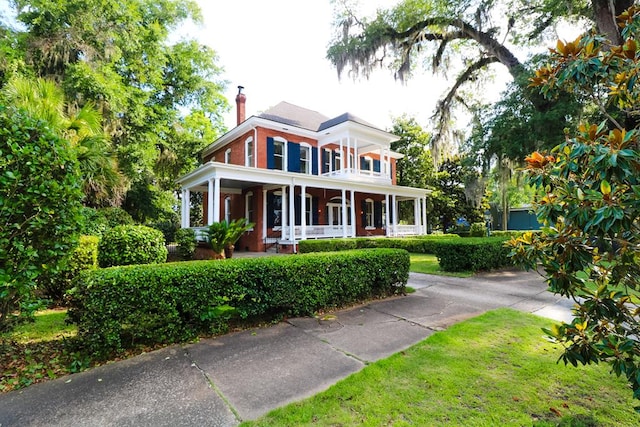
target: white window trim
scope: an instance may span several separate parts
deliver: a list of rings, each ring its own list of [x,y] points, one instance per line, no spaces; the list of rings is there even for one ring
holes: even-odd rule
[[[313,205],[312,207],[313,198],[311,194],[307,193],[305,193],[305,197],[306,201],[305,208],[308,210],[304,212],[305,217],[306,216],[308,211],[308,216],[306,219],[306,225],[309,226],[315,225],[313,223]]]
[[[228,224],[231,220],[231,196],[226,196],[225,199],[224,204],[225,208],[224,217],[225,215],[225,220]]]
[[[335,157],[331,163],[331,165],[334,171],[342,170],[343,168],[342,155],[342,151],[338,148],[337,148],[333,150],[335,153]],[[336,163],[340,166],[339,168],[335,168],[336,164]]]
[[[245,140],[245,166],[250,167],[255,167],[255,146],[254,141],[252,135]],[[249,150],[249,145],[251,145],[251,150]]]
[[[225,151],[225,155],[224,159],[226,164],[230,164],[231,156],[231,148],[229,148]]]
[[[253,198],[254,194],[251,190],[245,194],[245,217],[247,221],[250,221],[249,214],[249,198]],[[254,217],[256,212],[253,208]],[[253,231],[253,226],[252,228],[247,231]]]
[[[312,174],[313,167],[312,166],[312,149],[311,145],[307,143],[301,142],[300,144],[299,142],[301,154],[303,149],[308,151],[307,152],[307,158],[306,162],[307,168],[308,170],[304,171],[305,174]],[[300,160],[301,166],[302,164],[302,158],[301,156]]]
[[[275,144],[278,143],[282,143],[283,145],[282,156],[282,169],[274,169],[276,170],[280,170],[285,172],[288,171],[288,159],[287,140],[281,137],[273,137],[274,143],[274,157],[275,155]],[[275,163],[275,158],[274,160],[274,165]]]
[[[367,224],[364,226],[365,230],[374,230],[375,228],[374,207],[374,202],[372,199],[368,198],[365,201],[367,208],[367,212],[365,212],[365,216],[367,220]],[[370,208],[370,213],[368,213],[368,212]],[[369,219],[371,220],[369,223]]]
[[[370,174],[374,173],[373,172],[373,159],[369,156],[363,156],[363,157],[369,164],[369,168],[367,169],[362,169],[362,171],[366,171]]]

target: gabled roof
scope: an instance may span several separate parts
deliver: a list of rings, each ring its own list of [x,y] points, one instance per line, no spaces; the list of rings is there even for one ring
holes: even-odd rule
[[[323,115],[315,111],[311,110],[292,104],[283,101],[265,111],[257,116],[258,117],[277,122],[313,131],[317,131],[321,125],[329,120],[329,117]]]
[[[332,131],[342,131],[346,128],[359,128],[358,132],[364,132],[373,138],[388,143],[398,139],[398,137],[371,124],[347,112],[333,118],[328,117],[316,111],[308,109],[283,101],[256,116],[252,116],[222,136],[202,150],[201,154],[204,156],[225,145],[241,135],[257,126],[261,126],[276,129],[281,128],[286,131],[290,131],[288,127],[297,127],[295,133],[317,139],[326,138]]]
[[[334,118],[328,120],[320,124],[318,131],[322,131],[342,123],[349,121],[353,122],[376,129],[379,129],[372,124],[363,120],[358,117],[353,115],[350,113],[346,112]]]
[[[372,124],[348,112],[346,112],[334,118],[330,118],[316,111],[308,109],[283,101],[265,111],[257,116],[264,119],[317,132],[325,130],[342,123],[349,121],[376,129],[380,129]]]

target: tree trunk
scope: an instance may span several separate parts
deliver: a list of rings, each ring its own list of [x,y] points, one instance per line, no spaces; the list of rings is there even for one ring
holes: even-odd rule
[[[618,45],[622,43],[622,40],[616,20],[616,16],[620,15],[624,11],[633,5],[634,1],[632,0],[592,0],[592,5],[594,13],[594,19],[598,28],[598,32],[606,36],[613,44]]]

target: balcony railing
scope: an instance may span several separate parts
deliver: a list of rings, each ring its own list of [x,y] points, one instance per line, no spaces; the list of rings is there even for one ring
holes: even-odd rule
[[[368,182],[383,183],[390,183],[391,179],[389,175],[385,173],[380,172],[376,172],[368,170],[358,170],[354,168],[347,168],[324,173],[321,175],[325,176],[342,179],[352,179],[360,181]]]

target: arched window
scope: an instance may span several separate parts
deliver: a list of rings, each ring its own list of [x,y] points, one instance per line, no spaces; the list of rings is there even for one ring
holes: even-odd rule
[[[225,163],[229,164],[230,162],[231,164],[231,148],[228,148],[225,152]]]
[[[250,167],[255,167],[254,160],[254,144],[253,137],[250,137],[245,140],[245,166]]]

